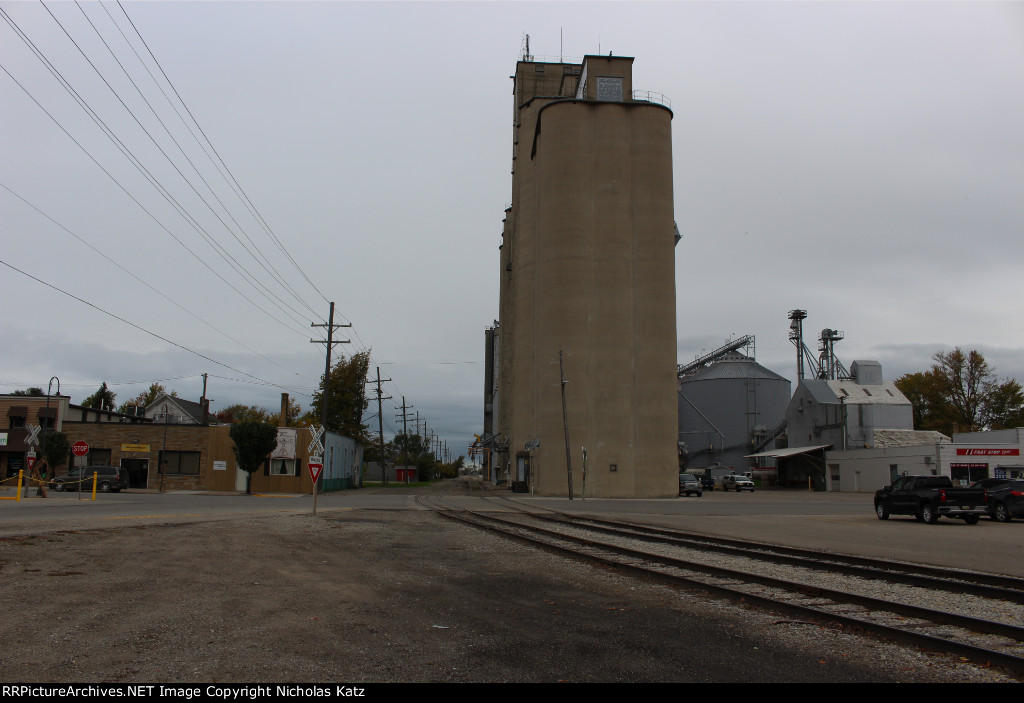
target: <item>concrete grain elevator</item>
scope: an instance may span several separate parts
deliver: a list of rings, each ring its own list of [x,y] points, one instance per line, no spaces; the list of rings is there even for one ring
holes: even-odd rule
[[[671,497],[677,495],[677,437],[674,224],[671,142],[672,112],[662,96],[632,90],[632,57],[586,56],[580,64],[537,62],[526,52],[514,75],[514,112],[512,204],[506,211],[500,257],[500,318],[487,336],[493,376],[487,386],[492,456],[518,489],[551,496],[582,496],[585,476],[586,497]]]

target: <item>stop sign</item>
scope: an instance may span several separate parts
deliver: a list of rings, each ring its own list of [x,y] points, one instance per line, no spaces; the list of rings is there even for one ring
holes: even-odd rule
[[[88,454],[89,450],[89,446],[87,442],[79,440],[75,442],[72,446],[72,453],[76,456],[82,457]]]

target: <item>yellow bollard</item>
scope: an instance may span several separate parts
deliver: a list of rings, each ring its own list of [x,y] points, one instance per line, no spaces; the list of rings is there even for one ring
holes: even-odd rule
[[[96,492],[98,477],[98,472],[94,472],[93,477],[92,496],[92,500],[95,500],[96,496]]]
[[[23,477],[23,470],[19,470],[18,475],[18,481],[17,485],[18,487],[16,495],[16,501],[20,503],[22,481]]]

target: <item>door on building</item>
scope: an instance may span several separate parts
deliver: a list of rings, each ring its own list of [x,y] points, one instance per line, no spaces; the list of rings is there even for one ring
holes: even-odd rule
[[[236,471],[235,490],[245,492],[247,489],[247,473],[241,469],[236,467]]]
[[[529,483],[530,479],[530,456],[521,454],[516,456],[516,476],[514,480],[522,482]]]
[[[148,471],[149,459],[143,458],[121,458],[121,467],[127,470],[129,481],[129,488],[144,489],[148,487]]]
[[[951,479],[955,485],[967,486],[974,482],[988,477],[988,463],[950,463],[951,475]]]

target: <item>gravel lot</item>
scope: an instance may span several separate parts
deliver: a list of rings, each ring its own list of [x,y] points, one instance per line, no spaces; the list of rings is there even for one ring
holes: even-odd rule
[[[941,655],[918,652],[837,629],[789,619],[586,566],[458,525],[424,510],[353,510],[311,514],[276,514],[267,517],[44,534],[0,539],[0,576],[8,615],[0,621],[0,678],[6,682],[307,682],[311,683],[616,681],[759,682],[1007,682],[1015,679]]]

